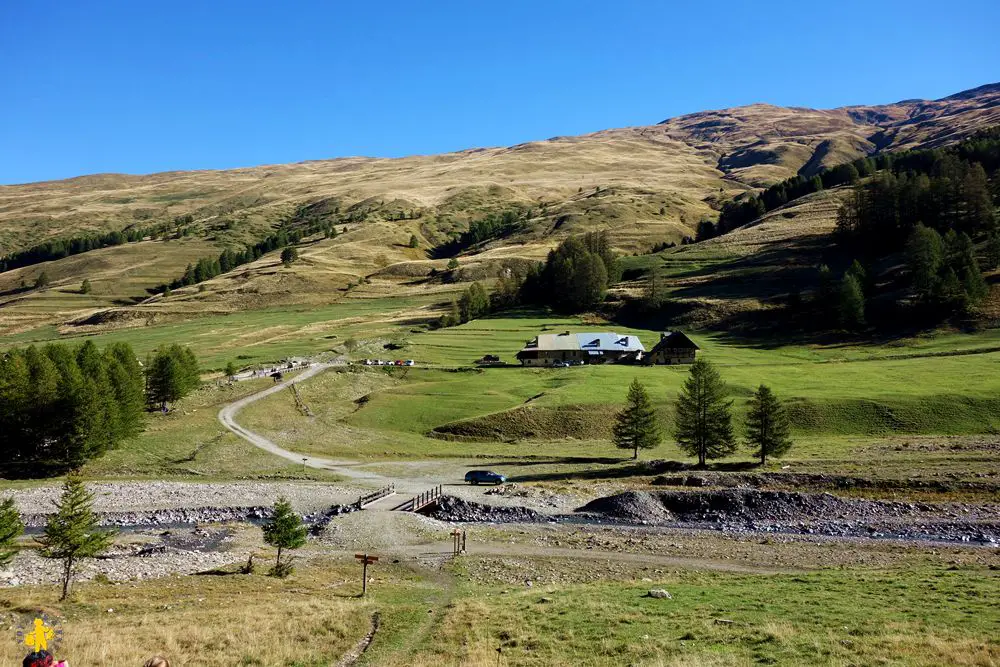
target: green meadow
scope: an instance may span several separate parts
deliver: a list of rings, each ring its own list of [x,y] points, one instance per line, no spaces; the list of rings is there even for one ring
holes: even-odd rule
[[[458,327],[434,330],[413,326],[404,315],[415,307],[412,297],[351,298],[323,307],[280,307],[138,328],[127,328],[91,336],[100,345],[121,341],[130,342],[140,356],[162,344],[181,340],[190,344],[206,369],[219,369],[231,360],[243,365],[273,361],[289,356],[351,351],[351,358],[414,359],[417,367],[333,369],[301,385],[298,391],[315,416],[300,415],[290,392],[282,392],[250,406],[242,413],[241,422],[293,450],[360,460],[380,460],[483,456],[528,457],[620,457],[607,438],[610,423],[633,377],[645,383],[661,416],[667,436],[659,449],[642,454],[648,458],[685,458],[668,437],[674,400],[687,375],[686,367],[592,366],[555,369],[510,367],[478,369],[473,362],[485,354],[496,354],[510,364],[525,341],[542,332],[608,330],[638,335],[648,349],[658,341],[658,332],[628,328],[614,324],[526,312],[480,319]],[[875,456],[882,470],[903,476],[929,467],[877,443],[888,437],[990,434],[1000,429],[1000,329],[968,334],[949,332],[876,344],[859,342],[834,345],[772,344],[734,339],[721,333],[690,332],[703,356],[717,365],[730,388],[737,428],[742,422],[747,397],[761,382],[770,385],[789,407],[797,443],[789,459],[819,469],[864,470]],[[87,467],[95,476],[266,475],[268,468],[215,421],[214,413],[229,398],[214,387],[180,403],[175,415],[150,417],[151,427],[138,438]],[[6,345],[86,338],[60,336],[54,329],[40,329],[3,340]],[[959,466],[965,471],[996,467],[981,453],[951,453],[971,460]],[[192,465],[186,458],[197,450],[201,465]],[[743,450],[733,459],[748,460]],[[390,341],[400,349],[383,349]]]

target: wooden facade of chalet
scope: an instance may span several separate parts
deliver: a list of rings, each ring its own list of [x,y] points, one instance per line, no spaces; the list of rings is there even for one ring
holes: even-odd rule
[[[700,348],[683,332],[663,332],[658,343],[652,348],[644,358],[644,362],[648,364],[664,365],[689,364],[695,361],[697,352]]]

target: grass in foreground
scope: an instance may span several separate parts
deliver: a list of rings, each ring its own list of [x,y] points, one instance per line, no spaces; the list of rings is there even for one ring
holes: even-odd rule
[[[995,641],[999,620],[990,599],[1000,593],[1000,582],[990,571],[959,571],[926,570],[914,572],[821,572],[809,574],[760,576],[687,572],[655,576],[656,580],[524,588],[465,589],[427,645],[409,661],[380,663],[427,665],[438,664],[495,665],[497,647],[503,648],[504,665],[595,665],[618,664],[671,665],[817,664],[988,665],[1000,658],[1000,642]],[[671,591],[672,601],[645,597],[647,590],[659,586]],[[459,567],[476,568],[474,560]]]
[[[991,665],[1000,659],[994,599],[1000,594],[1000,578],[982,567],[948,571],[940,567],[831,570],[800,574],[758,575],[689,571],[630,571],[607,581],[526,586],[496,580],[496,560],[468,556],[439,571],[383,563],[373,571],[369,598],[356,599],[358,571],[354,564],[338,560],[302,566],[285,581],[250,575],[180,577],[115,585],[90,583],[78,586],[75,600],[57,604],[55,587],[27,587],[0,591],[5,621],[18,628],[41,610],[56,620],[64,635],[57,652],[73,664],[136,665],[153,653],[166,653],[175,664],[201,665],[214,664],[309,666],[334,664],[368,632],[372,612],[379,610],[383,622],[361,665],[496,665],[496,647],[502,647],[501,665],[697,665],[812,664]],[[560,560],[508,558],[509,572],[530,577],[537,568],[561,568]],[[0,644],[0,660],[9,665],[22,657],[20,646],[11,641]],[[653,587],[667,588],[674,599],[661,601],[644,596]],[[577,564],[603,571],[602,562],[583,560]]]

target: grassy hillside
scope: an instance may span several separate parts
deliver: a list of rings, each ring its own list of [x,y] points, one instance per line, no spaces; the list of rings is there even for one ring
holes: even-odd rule
[[[989,86],[945,99],[822,111],[761,105],[682,116],[654,126],[609,130],[579,137],[563,137],[513,146],[398,159],[349,158],[221,171],[173,172],[145,176],[95,175],[60,181],[0,187],[0,255],[43,242],[91,232],[162,226],[173,240],[149,240],[112,247],[0,274],[0,333],[11,334],[47,325],[62,326],[66,333],[182,320],[207,315],[292,304],[323,305],[341,300],[349,285],[368,275],[390,280],[408,293],[442,263],[428,253],[488,214],[517,209],[525,221],[516,233],[467,249],[460,258],[464,268],[454,276],[460,281],[498,276],[502,262],[538,259],[566,235],[606,228],[618,252],[643,253],[652,245],[693,236],[698,220],[717,217],[718,203],[742,192],[876,151],[944,144],[1000,121],[1000,88]],[[251,243],[283,225],[328,223],[348,232],[335,239],[310,238],[300,249],[304,261],[288,270],[279,268],[276,253],[166,299],[150,298],[149,289],[179,277],[188,263]],[[832,223],[833,202],[803,211],[799,203],[752,234],[755,247],[742,246],[738,252],[778,252],[766,233],[774,232],[796,243],[807,243],[817,230]],[[24,289],[44,270],[53,284],[46,290]],[[75,294],[84,278],[95,286],[91,295]],[[802,214],[793,227],[780,230],[778,223]],[[742,243],[736,238],[720,242],[725,246]],[[734,252],[730,246],[706,251]],[[409,248],[411,235],[419,247]]]

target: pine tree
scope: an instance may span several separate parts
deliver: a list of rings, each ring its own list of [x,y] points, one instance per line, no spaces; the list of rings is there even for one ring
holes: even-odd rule
[[[736,446],[731,420],[732,401],[726,401],[726,386],[717,370],[706,360],[698,359],[692,365],[687,379],[677,401],[674,436],[680,448],[691,456],[697,456],[699,465],[704,467],[707,459],[721,458],[733,452]]]
[[[112,384],[117,399],[120,437],[124,439],[136,436],[142,431],[144,426],[145,386],[142,368],[131,346],[126,343],[115,343],[105,348],[104,355],[108,370],[108,377]]]
[[[84,279],[81,284],[80,292],[85,295],[92,293],[92,288],[89,279]]]
[[[200,372],[197,360],[190,348],[174,344],[168,347],[157,349],[147,361],[146,374],[146,389],[147,403],[150,408],[160,407],[165,409],[169,403],[178,401],[200,385]]]
[[[71,477],[64,482],[62,496],[56,504],[57,512],[49,517],[43,535],[37,540],[42,547],[41,552],[44,557],[63,560],[62,583],[62,594],[60,600],[65,600],[68,595],[74,566],[79,559],[97,556],[108,548],[112,543],[114,532],[99,529],[97,517],[93,511],[93,496],[79,479]]]
[[[1000,267],[1000,233],[995,227],[989,234],[987,240],[985,250],[985,268],[989,270],[994,270]]]
[[[619,448],[633,450],[633,459],[638,459],[639,449],[653,449],[661,443],[661,435],[655,412],[645,389],[638,379],[634,379],[629,388],[626,401],[626,407],[617,414],[615,423],[613,427],[613,442]]]
[[[855,331],[865,327],[865,300],[863,291],[860,282],[850,273],[846,273],[841,280],[838,296],[838,318],[842,327],[848,330]]]
[[[856,258],[848,269],[846,273],[854,277],[861,287],[866,298],[874,291],[874,282],[871,275]]]
[[[238,369],[236,365],[233,361],[228,361],[223,374],[228,378],[231,379],[238,374]]]
[[[765,465],[768,456],[781,456],[791,448],[792,442],[789,435],[790,425],[784,407],[768,386],[761,384],[751,398],[746,423],[746,437],[748,445],[755,450],[754,455],[760,458],[761,465]]]
[[[264,539],[267,544],[277,548],[276,563],[270,574],[282,578],[291,574],[292,570],[289,560],[283,564],[281,560],[283,549],[297,549],[305,544],[307,531],[299,515],[295,513],[289,501],[283,496],[276,501],[271,519],[263,528]]]
[[[17,552],[15,545],[16,541],[24,532],[24,525],[16,506],[12,497],[8,497],[0,505],[0,566],[6,566],[12,561]]]
[[[289,267],[294,262],[298,260],[298,254],[297,249],[291,246],[288,246],[283,249],[280,256],[280,260],[285,267]]]
[[[46,287],[50,284],[50,280],[48,274],[43,270],[36,278],[33,286],[37,289],[41,289]]]
[[[928,300],[935,291],[938,280],[938,274],[944,260],[943,242],[940,235],[935,230],[918,223],[910,235],[906,245],[906,258],[915,292],[923,300]]]
[[[410,248],[419,248],[419,239],[415,234],[411,234],[411,236],[408,244]]]

